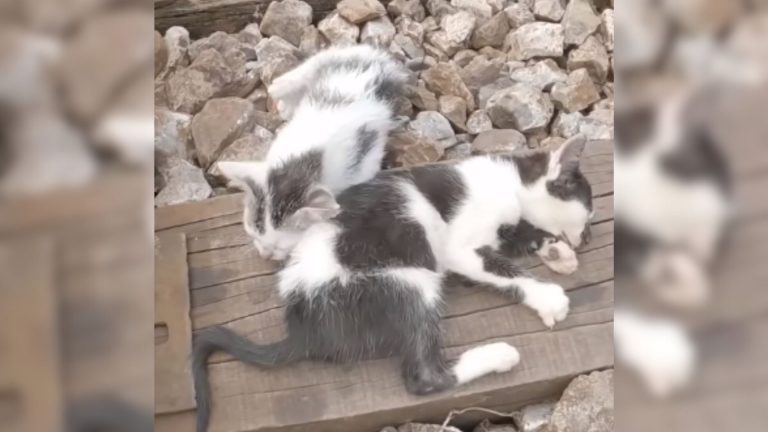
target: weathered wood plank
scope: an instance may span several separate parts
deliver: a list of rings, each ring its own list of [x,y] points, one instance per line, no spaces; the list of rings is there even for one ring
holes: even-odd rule
[[[156,334],[155,349],[155,411],[159,413],[177,412],[196,407],[189,360],[192,346],[191,335],[190,306],[187,270],[186,237],[180,233],[159,234],[155,250],[155,330]]]
[[[168,28],[175,25],[181,25],[188,29],[192,38],[200,38],[216,31],[235,32],[239,31],[248,23],[255,22],[254,13],[263,14],[271,1],[267,0],[155,0],[155,29],[164,32]],[[315,23],[330,12],[334,10],[338,0],[306,0],[313,8]],[[387,0],[381,1],[386,4]]]
[[[500,405],[510,409],[561,390],[571,377],[588,371],[610,367],[613,363],[612,337],[612,322],[604,322],[557,331],[545,331],[486,340],[481,342],[505,341],[517,347],[521,353],[521,362],[512,372],[486,377],[448,393],[422,397],[410,395],[404,390],[396,361],[387,359],[363,362],[347,366],[331,365],[305,362],[291,367],[272,370],[264,370],[247,366],[236,361],[211,365],[214,405],[211,432],[274,431],[321,431],[348,432],[374,431],[385,425],[412,420],[441,420],[447,411],[458,407]],[[157,431],[183,430],[192,423],[193,412],[158,418]],[[446,355],[455,357],[469,346],[449,348]]]

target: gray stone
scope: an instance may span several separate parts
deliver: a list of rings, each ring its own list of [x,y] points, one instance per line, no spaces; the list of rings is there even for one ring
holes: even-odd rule
[[[461,97],[466,101],[468,110],[473,111],[475,107],[474,97],[461,78],[459,70],[455,65],[449,63],[441,62],[423,72],[422,77],[428,89],[440,95],[453,95]]]
[[[299,50],[303,56],[308,57],[320,51],[329,45],[328,41],[315,26],[309,26],[304,29],[299,46]]]
[[[418,135],[412,131],[402,131],[393,133],[390,138],[389,144],[391,149],[391,156],[394,167],[407,167],[421,165],[437,161],[443,156],[444,150],[444,146],[430,139]]]
[[[202,110],[192,120],[191,129],[198,160],[203,168],[208,168],[219,156],[224,149],[247,131],[252,129],[255,121],[253,106],[246,100],[232,97],[213,99],[207,102]]]
[[[218,30],[205,38],[199,39],[191,43],[188,50],[190,58],[194,61],[202,52],[210,49],[214,49],[222,55],[229,66],[235,71],[248,61],[256,59],[256,54],[253,47],[242,42],[237,37]]]
[[[261,31],[264,35],[271,36],[278,36],[298,47],[304,29],[312,24],[313,8],[307,3],[300,0],[284,0],[270,2],[268,7],[261,22]]]
[[[460,51],[455,54],[452,60],[456,65],[462,68],[471,62],[474,58],[478,56],[478,54],[475,50],[465,49]]]
[[[274,36],[262,40],[256,47],[257,56],[261,64],[260,73],[261,80],[268,85],[276,78],[297,66],[301,62],[298,58],[298,49],[287,41],[278,36]]]
[[[564,49],[564,38],[563,27],[559,24],[540,22],[525,24],[514,31],[509,33],[504,43],[505,51],[509,52],[510,58],[516,60],[526,60],[536,57],[559,57],[563,55]]]
[[[609,56],[602,43],[595,36],[589,36],[583,44],[577,48],[572,50],[568,55],[567,68],[569,72],[582,68],[586,68],[595,82],[601,84],[605,82],[607,77],[610,65]]]
[[[424,49],[416,42],[412,39],[401,34],[396,34],[389,48],[389,52],[401,59],[402,62],[408,59],[421,59],[424,57],[425,53]]]
[[[388,3],[387,8],[388,13],[394,18],[402,16],[410,18],[418,22],[423,21],[426,15],[426,12],[420,0],[394,0]]]
[[[565,11],[564,2],[561,0],[535,0],[534,5],[532,9],[534,16],[542,20],[557,22],[561,20]]]
[[[203,170],[182,159],[175,158],[168,161],[166,168],[162,174],[165,185],[162,189],[155,197],[155,205],[159,207],[169,205],[178,204],[186,202],[203,200],[211,196],[212,192],[212,188],[207,182],[204,175]]]
[[[502,76],[492,83],[481,87],[478,91],[478,104],[481,109],[486,109],[488,101],[492,96],[500,91],[510,87],[514,84],[514,81],[507,77]]]
[[[255,124],[274,132],[283,124],[283,120],[278,114],[273,112],[255,111],[254,116],[255,120]]]
[[[578,69],[569,74],[566,82],[556,83],[552,88],[551,93],[551,97],[557,108],[569,113],[584,110],[600,99],[599,90],[594,84],[586,69]]]
[[[318,29],[329,41],[332,45],[352,45],[356,43],[358,39],[360,30],[357,26],[344,18],[337,12],[333,12],[318,23]]]
[[[412,131],[415,135],[435,142],[444,150],[457,142],[454,132],[448,120],[441,114],[435,111],[423,111],[417,114],[416,118],[409,123],[408,130]]]
[[[423,42],[425,34],[424,28],[422,24],[408,17],[404,16],[397,19],[395,25],[398,33],[411,39],[418,44]]]
[[[570,0],[566,9],[562,22],[564,29],[564,40],[566,44],[573,45],[581,45],[586,39],[590,35],[595,32],[601,22],[600,18],[597,14],[589,0]]]
[[[445,150],[442,160],[458,160],[465,159],[471,156],[472,152],[472,147],[470,143],[462,142],[453,146]]]
[[[437,30],[439,27],[439,25],[435,17],[431,16],[427,16],[421,23],[424,28],[424,31],[427,33]]]
[[[614,412],[613,369],[579,376],[572,381],[565,390],[560,400],[556,405],[547,428],[548,432],[588,431],[593,432],[612,432],[614,428]]]
[[[391,43],[396,33],[395,27],[387,16],[384,16],[379,18],[368,21],[363,25],[360,37],[361,42],[378,47],[388,47]]]
[[[515,83],[510,87],[495,94],[488,100],[486,109],[494,125],[499,128],[513,128],[525,133],[532,133],[545,129],[549,123],[554,111],[554,107],[548,96],[529,84],[523,83]]]
[[[568,138],[580,133],[581,124],[585,116],[579,112],[567,113],[560,112],[555,118],[551,130],[552,135]]]
[[[220,53],[212,48],[200,54],[190,66],[179,70],[171,75],[165,84],[165,93],[167,97],[168,105],[171,110],[189,113],[195,113],[200,110],[207,100],[222,95],[228,84],[235,80],[236,75],[229,67]]]
[[[476,137],[472,143],[472,154],[488,154],[502,152],[506,152],[526,148],[526,140],[525,136],[516,130],[512,129],[493,129],[481,133]]]
[[[423,81],[420,80],[416,86],[409,87],[410,100],[415,107],[423,111],[436,111],[439,107],[437,98],[434,93],[427,89]]]
[[[246,97],[247,100],[253,104],[255,111],[267,111],[267,104],[269,97],[268,93],[266,89],[261,87],[254,90],[251,94]]]
[[[606,48],[609,52],[613,52],[614,48],[615,33],[614,28],[614,13],[613,9],[604,9],[601,15],[601,20],[600,31],[603,37],[604,43]]]
[[[444,15],[456,13],[458,9],[452,6],[449,1],[445,0],[427,0],[425,5],[427,10],[429,13],[425,20],[433,20],[435,29],[437,28],[436,20],[438,20],[444,16]],[[431,30],[427,30],[428,32]]]
[[[468,65],[461,69],[460,75],[470,91],[475,92],[481,87],[492,83],[499,78],[502,66],[501,62],[488,60],[485,56],[476,56]]]
[[[439,48],[449,56],[452,56],[461,49],[466,47],[474,29],[476,24],[476,17],[467,11],[460,11],[456,13],[444,16],[441,20],[441,30],[432,33],[428,38],[432,44]]]
[[[181,68],[188,66],[190,62],[188,55],[188,50],[190,43],[190,39],[188,31],[184,28],[179,26],[174,26],[167,29],[164,38],[168,54],[165,66],[158,75],[161,79],[165,79],[169,74]]]
[[[472,134],[478,134],[492,129],[493,127],[492,123],[485,110],[480,109],[474,112],[470,115],[466,123],[467,127],[467,131]]]
[[[443,428],[441,425],[426,424],[420,423],[408,423],[398,427],[397,432],[462,432],[459,429],[452,426],[447,426]]]
[[[582,121],[580,125],[579,131],[585,135],[587,139],[596,140],[609,140],[614,138],[614,117],[613,110],[597,109],[593,109]]]
[[[478,22],[484,22],[492,17],[493,13],[493,9],[486,0],[451,0],[451,4],[454,8],[472,13],[478,20]]]
[[[461,130],[466,130],[467,113],[466,104],[463,98],[451,95],[447,95],[439,97],[439,110],[449,121],[453,126]]]
[[[339,14],[348,21],[354,24],[360,24],[386,15],[386,10],[383,4],[376,0],[341,0],[337,5],[337,10]]]
[[[519,3],[513,3],[503,10],[508,19],[509,24],[512,29],[516,29],[522,26],[522,25],[535,22],[535,18],[530,9],[523,4]]]
[[[248,133],[236,140],[224,150],[216,161],[257,161],[265,159],[271,144],[274,139],[274,134],[270,131],[257,125],[254,129],[252,133]],[[218,169],[217,164],[212,164],[208,170],[208,174],[217,179],[223,185],[227,184],[222,174]]]
[[[192,116],[186,113],[174,112],[162,109],[156,109],[154,115],[154,143],[156,164],[161,163],[161,159],[176,158],[191,160],[190,149],[190,125],[192,120]]]
[[[564,71],[560,69],[555,61],[551,59],[546,59],[535,63],[531,66],[514,69],[509,74],[510,78],[518,82],[524,82],[533,86],[542,91],[547,91],[556,83],[565,81],[568,75]]]
[[[516,422],[520,428],[520,432],[543,432],[543,428],[548,424],[551,417],[554,406],[553,401],[525,406],[521,411],[515,413]],[[558,148],[564,139],[555,137],[553,142],[553,139],[543,141],[541,147],[546,148]]]
[[[256,23],[250,23],[237,34],[237,39],[242,43],[254,47],[263,39],[259,25]]]
[[[484,23],[478,26],[474,32],[471,39],[471,44],[473,48],[478,49],[488,46],[495,47],[501,47],[509,30],[509,23],[506,14],[502,12],[500,12]]]

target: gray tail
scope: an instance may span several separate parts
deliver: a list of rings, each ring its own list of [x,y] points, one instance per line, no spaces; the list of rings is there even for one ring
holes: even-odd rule
[[[275,367],[287,364],[301,359],[298,351],[292,348],[290,337],[279,342],[271,344],[259,345],[225,327],[216,326],[205,329],[196,334],[193,340],[192,367],[197,405],[197,432],[206,432],[209,424],[211,405],[211,390],[208,378],[207,360],[214,351],[222,351],[231,355],[239,361],[264,367]]]

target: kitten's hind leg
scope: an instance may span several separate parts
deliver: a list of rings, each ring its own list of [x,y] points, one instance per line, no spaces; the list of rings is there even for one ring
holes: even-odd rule
[[[519,363],[519,352],[509,344],[501,342],[479,346],[464,352],[453,365],[449,366],[440,349],[440,332],[436,313],[434,319],[416,329],[409,346],[403,357],[403,372],[405,380],[406,388],[410,393],[423,395],[443,391],[458,385],[466,383],[491,373],[500,373],[508,371]]]
[[[565,319],[569,310],[569,299],[565,294],[563,288],[556,284],[539,281],[525,274],[523,270],[508,258],[489,247],[483,247],[476,250],[455,250],[450,253],[448,259],[449,270],[471,280],[493,288],[510,296],[534,310],[539,316],[547,327],[553,327],[556,323]]]

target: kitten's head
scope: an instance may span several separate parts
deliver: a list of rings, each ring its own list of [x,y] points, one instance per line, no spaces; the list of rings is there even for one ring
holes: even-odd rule
[[[254,245],[262,257],[280,261],[287,257],[299,241],[303,233],[312,225],[332,218],[338,214],[339,207],[331,191],[311,179],[308,167],[300,165],[288,170],[281,168],[270,170],[265,162],[218,162],[217,166],[221,173],[230,180],[230,184],[243,190],[245,194],[243,221],[245,230],[252,239]]]
[[[584,135],[576,135],[565,142],[558,149],[514,157],[523,185],[521,196],[523,217],[535,226],[558,236],[576,248],[589,241],[589,226],[593,210],[591,186],[579,168],[579,160],[586,144]]]

